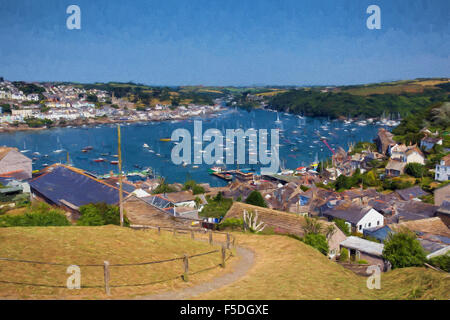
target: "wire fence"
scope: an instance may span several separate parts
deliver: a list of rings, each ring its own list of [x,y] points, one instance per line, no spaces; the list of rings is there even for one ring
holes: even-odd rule
[[[201,253],[182,256],[168,259],[135,263],[117,264],[109,264],[108,260],[101,264],[71,264],[51,262],[0,257],[0,260],[8,263],[22,263],[38,265],[43,265],[67,267],[73,266],[80,267],[94,267],[103,268],[104,272],[104,283],[96,285],[81,285],[77,288],[104,288],[107,295],[110,295],[110,288],[130,287],[134,287],[152,285],[180,279],[188,282],[189,276],[212,270],[219,267],[225,268],[226,261],[233,257],[230,247],[235,245],[235,237],[229,233],[215,232],[210,231],[208,234],[208,242],[213,246],[213,234],[219,234],[227,236],[225,241],[218,241],[223,244],[221,249],[216,249]],[[125,267],[142,266],[167,263],[176,261],[183,261],[184,273],[165,279],[141,283],[125,284],[110,284],[110,268],[121,267]],[[221,252],[221,263],[209,267],[194,271],[189,271],[189,263],[191,259],[212,254]],[[135,229],[157,229],[160,235],[162,230],[169,230],[173,235],[182,234],[191,234],[191,239],[199,241],[203,239],[193,237],[194,233],[207,233],[203,230],[198,230],[178,228],[174,228],[155,226],[130,226]],[[0,280],[0,283],[16,285],[53,288],[68,288],[68,285],[58,285],[35,283],[15,281]]]

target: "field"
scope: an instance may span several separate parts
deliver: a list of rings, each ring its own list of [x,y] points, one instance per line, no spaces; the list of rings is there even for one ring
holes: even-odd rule
[[[161,260],[208,252],[219,248],[215,246],[211,247],[207,242],[193,241],[186,235],[173,236],[172,232],[163,232],[158,236],[157,231],[149,230],[145,231],[113,226],[93,227],[17,227],[0,229],[0,257],[67,264],[64,266],[45,265],[0,261],[0,298],[41,299],[101,299],[108,298],[104,292],[103,267],[81,267],[81,289],[70,290],[65,287],[67,279],[70,275],[66,273],[68,264],[102,264],[106,260],[113,264],[126,264]],[[112,298],[131,298],[137,295],[158,293],[163,291],[180,289],[213,279],[215,276],[231,270],[237,258],[230,259],[226,269],[216,267],[221,261],[221,252],[216,252],[208,255],[191,258],[189,271],[194,273],[207,268],[213,269],[190,276],[188,282],[182,281],[181,276],[184,270],[182,260],[158,264],[135,266],[111,267],[111,286],[150,283],[168,279],[174,280],[148,285],[116,287],[111,288]],[[43,286],[34,286],[5,283],[5,281],[38,284]],[[56,285],[62,288],[50,288],[42,285]],[[83,288],[83,286],[97,286],[94,288]]]
[[[342,88],[342,92],[347,92],[351,94],[365,96],[375,94],[391,94],[414,93],[418,93],[422,92],[426,89],[436,89],[436,85],[450,82],[446,79],[430,79],[428,80],[412,80],[398,81],[384,84],[384,83],[373,85],[366,85],[349,88]]]
[[[190,259],[190,272],[208,269],[207,271],[191,275],[188,282],[183,282],[180,276],[183,272],[183,262],[179,260],[167,263],[139,266],[111,267],[111,286],[148,283],[141,286],[111,287],[112,297],[105,296],[103,288],[103,267],[81,267],[82,286],[98,286],[79,290],[68,290],[65,286],[68,275],[66,271],[67,266],[52,266],[0,261],[0,298],[45,299],[66,299],[147,298],[168,291],[169,297],[176,297],[176,293],[185,288],[192,294],[184,297],[195,299],[216,299],[220,300],[239,299],[289,299],[343,299],[450,299],[450,275],[423,268],[409,268],[394,270],[381,276],[381,290],[369,290],[366,285],[367,278],[359,276],[330,260],[316,250],[295,239],[286,236],[233,233],[239,246],[254,251],[254,256],[250,262],[236,257],[231,258],[224,269],[217,266],[221,261],[219,252]],[[160,260],[206,252],[216,249],[205,242],[191,241],[188,235],[181,234],[174,237],[171,232],[164,232],[160,235],[155,231],[139,231],[112,226],[98,227],[54,227],[8,228],[0,229],[0,257],[71,264],[102,264],[106,259],[112,264],[121,264]],[[232,282],[200,295],[195,289],[196,285],[211,283],[220,276],[242,270],[243,264],[250,269]],[[37,287],[5,283],[5,281],[57,285],[62,288]],[[173,278],[174,280],[154,283],[159,281]]]
[[[198,296],[195,299],[218,299],[222,300],[235,299],[392,299],[450,299],[450,275],[421,268],[411,268],[396,270],[382,275],[380,290],[369,290],[366,286],[366,278],[357,275],[336,263],[331,261],[314,249],[297,240],[284,236],[244,235],[237,235],[238,244],[253,249],[256,254],[255,264],[248,274],[235,283],[209,293]]]

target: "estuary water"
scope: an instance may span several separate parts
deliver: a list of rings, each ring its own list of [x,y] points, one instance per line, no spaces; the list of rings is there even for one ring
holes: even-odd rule
[[[319,118],[303,118],[290,114],[273,112],[266,110],[253,110],[249,112],[241,109],[234,110],[230,109],[215,116],[178,121],[131,123],[121,125],[123,171],[128,172],[150,167],[159,175],[165,177],[169,183],[178,182],[182,183],[188,179],[209,183],[213,186],[224,186],[227,182],[209,174],[208,169],[213,165],[201,164],[174,165],[170,158],[174,142],[159,141],[163,138],[170,138],[173,131],[178,128],[188,129],[193,137],[194,120],[202,120],[203,132],[210,128],[215,128],[225,133],[227,129],[270,129],[281,129],[279,154],[282,168],[294,169],[300,166],[306,166],[317,160],[321,161],[332,156],[332,151],[321,141],[324,137],[332,150],[342,147],[347,151],[349,144],[361,141],[372,141],[376,134],[379,126],[371,124],[361,125]],[[112,171],[118,173],[118,167],[110,162],[117,159],[117,124],[84,127],[56,128],[38,131],[23,131],[11,133],[0,133],[0,144],[25,150],[24,154],[33,159],[33,171],[57,162],[66,163],[68,152],[71,165],[96,174],[107,174]],[[258,171],[259,165],[240,165],[239,168],[250,168]],[[227,169],[235,169],[237,165],[227,164]],[[86,146],[92,146],[92,150],[81,152]],[[105,162],[94,162],[100,158],[104,158]],[[210,143],[204,142],[203,147]],[[270,148],[270,138],[268,144]]]

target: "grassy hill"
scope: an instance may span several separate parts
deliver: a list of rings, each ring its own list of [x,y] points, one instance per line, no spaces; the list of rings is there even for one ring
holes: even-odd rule
[[[366,286],[366,278],[357,275],[336,263],[331,261],[314,249],[297,240],[284,236],[236,234],[238,243],[254,250],[256,254],[255,264],[248,274],[239,281],[215,291],[196,297],[197,299],[321,299],[450,299],[450,280],[449,275],[421,268],[411,268],[396,270],[382,275],[381,290],[369,290]]]
[[[144,231],[114,226],[92,227],[71,227],[20,227],[2,228],[0,235],[0,257],[68,264],[102,264],[106,260],[113,264],[125,264],[161,260],[207,252],[216,249],[205,242],[192,241],[187,235],[174,236],[169,232],[164,232],[159,236],[156,231]],[[99,288],[83,288],[79,290],[70,290],[64,287],[69,276],[66,272],[68,266],[56,266],[0,261],[0,298],[41,299],[64,298],[62,299],[107,298],[104,292],[103,267],[81,267],[81,286],[99,286]],[[220,274],[229,270],[237,259],[230,259],[226,269],[216,268],[190,276],[189,282],[183,282],[179,276],[183,273],[183,260],[178,260],[166,263],[137,266],[111,267],[111,286],[116,285],[148,283],[166,279],[177,278],[171,281],[148,285],[111,288],[111,292],[114,298],[123,297],[127,298],[137,295],[149,294],[191,286],[200,282],[208,281]],[[213,267],[221,262],[221,253],[217,253],[201,256],[190,259],[190,271],[194,272]],[[5,283],[4,281],[63,286],[63,288],[53,288],[42,286],[31,286]]]

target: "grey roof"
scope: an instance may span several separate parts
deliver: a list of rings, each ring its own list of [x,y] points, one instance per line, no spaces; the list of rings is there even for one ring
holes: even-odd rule
[[[353,224],[356,224],[373,208],[369,206],[362,207],[353,205],[346,207],[340,205],[334,208],[330,208],[323,206],[325,209],[322,213],[323,215],[332,217],[342,219]]]
[[[428,193],[424,191],[419,187],[421,186],[414,186],[414,187],[398,190],[395,192],[404,200],[408,200],[412,197],[413,198],[418,198],[418,197],[427,195]]]
[[[425,203],[420,201],[411,200],[407,201],[397,201],[397,215],[399,216],[404,220],[414,220],[430,218],[435,216],[438,209],[438,207],[431,204]]]
[[[340,243],[341,246],[348,248],[355,249],[362,252],[367,253],[372,255],[381,256],[383,251],[384,245],[379,243],[374,242],[360,238],[361,237],[350,236],[345,240]]]

